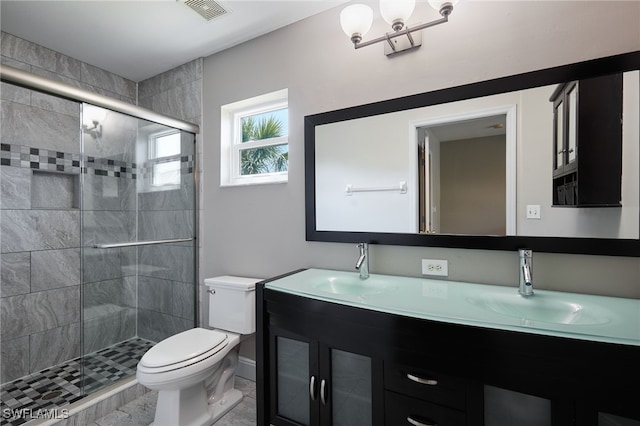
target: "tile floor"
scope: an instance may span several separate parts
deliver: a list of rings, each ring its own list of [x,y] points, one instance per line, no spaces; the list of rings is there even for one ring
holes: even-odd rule
[[[154,419],[157,397],[157,392],[150,392],[123,406],[92,423],[86,426],[148,426]],[[254,382],[241,378],[236,378],[236,388],[243,392],[244,398],[240,403],[218,421],[214,426],[251,426],[256,425],[256,387]]]
[[[24,410],[35,412],[39,410],[51,410],[64,407],[81,399],[83,395],[83,387],[85,394],[89,394],[118,381],[122,378],[135,374],[135,368],[140,358],[154,343],[137,337],[86,356],[82,358],[77,358],[60,365],[52,367],[5,384],[1,387],[0,398],[0,426],[17,426],[23,424],[27,421],[23,416]]]

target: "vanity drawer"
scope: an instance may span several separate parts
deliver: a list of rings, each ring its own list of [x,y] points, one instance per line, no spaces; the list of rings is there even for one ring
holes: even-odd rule
[[[402,426],[420,426],[424,425],[435,426],[466,426],[466,417],[464,413],[450,408],[445,407],[422,400],[398,394],[387,390],[385,393],[385,425]]]
[[[464,380],[423,369],[394,364],[389,364],[385,363],[384,370],[384,377],[385,389],[390,390],[430,401],[434,403],[462,410],[466,410],[466,386]]]

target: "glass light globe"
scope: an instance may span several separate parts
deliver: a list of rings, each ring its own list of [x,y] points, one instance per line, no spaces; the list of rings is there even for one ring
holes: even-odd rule
[[[353,4],[343,9],[340,15],[340,22],[343,30],[351,39],[356,34],[363,36],[368,32],[371,27],[373,19],[373,11],[369,6],[362,4]]]
[[[382,16],[385,21],[393,26],[399,22],[405,23],[409,18],[413,12],[415,7],[415,0],[380,0],[380,11]]]
[[[451,8],[457,4],[459,0],[428,0],[428,2],[432,8],[439,12],[441,12],[442,6],[448,3],[449,3]],[[450,14],[450,9],[449,12]]]

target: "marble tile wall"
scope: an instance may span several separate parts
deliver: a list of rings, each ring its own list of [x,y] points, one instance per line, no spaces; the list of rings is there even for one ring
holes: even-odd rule
[[[201,58],[182,65],[176,68],[138,83],[138,93],[139,105],[158,112],[197,124],[201,124],[202,107],[202,86],[203,60]]]
[[[1,359],[0,384],[79,356],[81,351],[81,302],[80,298],[81,256],[79,194],[79,168],[63,167],[79,157],[80,104],[5,83],[0,84],[0,113],[2,164],[0,168],[0,318],[2,326],[0,337]],[[133,82],[4,32],[0,32],[0,62],[24,70],[133,104],[137,103],[137,84]],[[123,267],[132,264],[130,251],[97,255],[96,269],[86,269],[90,277],[104,278],[107,282],[89,296],[93,310],[89,314],[94,330],[109,330],[111,338],[120,341],[135,334],[135,290],[131,289],[133,282],[122,273]],[[87,175],[87,182],[99,187],[100,195],[116,193],[115,197],[101,197],[104,203],[116,201],[117,207],[101,205],[94,199],[89,201],[91,208],[120,211],[128,209],[118,197],[119,193],[135,193],[135,184],[120,184],[97,182],[110,177]],[[88,237],[94,239],[113,231],[113,227],[129,219],[106,214],[90,217],[94,221],[105,220],[108,230],[94,230]],[[51,163],[52,167],[41,171],[39,166]],[[100,343],[94,340],[90,342],[95,351]],[[113,302],[113,294],[119,292],[120,298]],[[122,136],[106,133],[106,138]],[[135,222],[135,214],[130,221]]]
[[[137,91],[137,86],[135,82],[126,79],[87,64],[75,59],[4,32],[0,32],[0,52],[3,63],[19,68],[87,90],[127,102],[136,105]],[[30,97],[35,105],[41,108],[47,104],[55,105],[66,103],[58,98],[46,95],[29,93],[13,88],[9,93],[17,91],[22,98]],[[5,95],[5,83],[2,84],[3,100]],[[50,109],[59,110],[57,106]]]
[[[173,244],[165,246],[151,246],[140,248],[138,253],[140,265],[139,284],[138,336],[156,341],[192,327],[194,323],[194,248],[192,244]],[[198,124],[202,122],[202,59],[198,59],[139,83],[138,88],[139,105],[155,111]],[[138,219],[140,238],[152,240],[193,236],[195,228],[194,206],[195,188],[192,169],[191,173],[183,174],[180,188],[166,191],[141,192],[138,199],[139,209]],[[181,155],[192,156],[196,153],[191,138],[183,136]]]

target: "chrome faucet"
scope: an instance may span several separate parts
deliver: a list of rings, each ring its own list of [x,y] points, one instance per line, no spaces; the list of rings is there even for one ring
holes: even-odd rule
[[[369,264],[368,243],[359,243],[357,246],[360,250],[358,259],[354,268],[360,272],[360,279],[367,279],[369,276]]]
[[[520,295],[525,296],[531,296],[535,293],[533,291],[532,268],[532,249],[519,249],[519,291]]]

